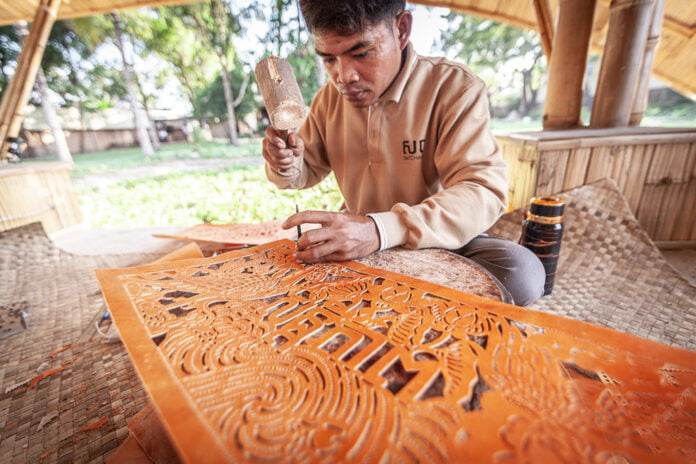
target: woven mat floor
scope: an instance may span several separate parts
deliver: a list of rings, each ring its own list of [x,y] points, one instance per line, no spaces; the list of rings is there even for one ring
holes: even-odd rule
[[[128,435],[126,424],[148,401],[122,344],[104,344],[94,327],[104,311],[102,298],[92,272],[94,268],[122,267],[149,262],[159,258],[160,254],[108,255],[74,255],[61,251],[46,237],[41,226],[36,224],[0,233],[0,307],[20,304],[28,311],[27,329],[0,340],[0,463],[49,462],[102,463]],[[694,350],[696,345],[696,288],[673,270],[640,227],[613,182],[604,181],[561,194],[567,203],[566,227],[554,293],[535,302],[533,308],[606,326],[657,341]],[[505,215],[490,232],[516,241],[520,233],[523,211],[519,210]],[[62,368],[29,388],[31,382],[6,392],[8,387],[36,378],[38,371],[45,373]]]
[[[529,307],[547,312],[608,327],[655,341],[696,351],[696,287],[676,271],[666,260],[639,224],[614,182],[610,180],[604,180],[574,189],[558,195],[566,202],[563,239],[553,294],[541,298]],[[520,237],[525,208],[506,213],[488,233],[516,241]]]
[[[100,255],[73,255],[56,248],[45,234],[39,223],[0,233],[0,308],[21,305],[28,314],[26,330],[0,340],[0,463],[83,462],[102,462],[127,436],[126,424],[147,402],[146,395],[122,344],[105,344],[96,332],[95,323],[104,314],[103,300],[93,273],[94,268],[127,266],[146,263],[158,258],[160,254]],[[60,368],[64,369],[46,377],[29,389],[30,383],[10,389],[15,385]],[[92,430],[79,430],[97,422],[105,417],[107,422]]]

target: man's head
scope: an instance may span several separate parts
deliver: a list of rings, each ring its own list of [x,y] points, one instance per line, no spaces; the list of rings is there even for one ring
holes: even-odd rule
[[[405,0],[340,0],[336,1],[318,0],[300,0],[300,8],[308,28],[312,34],[331,32],[346,35],[351,35],[362,31],[368,26],[374,26],[382,22],[392,22],[405,8]]]
[[[412,18],[409,12],[405,11],[405,0],[341,0],[337,1],[317,0],[300,0],[300,7],[308,27],[314,37],[316,50],[321,57],[333,84],[352,105],[359,107],[368,106],[375,102],[390,85],[398,73],[401,66],[402,50],[407,46],[410,35]]]

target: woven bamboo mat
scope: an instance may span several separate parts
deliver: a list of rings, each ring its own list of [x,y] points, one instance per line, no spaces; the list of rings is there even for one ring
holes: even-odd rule
[[[126,438],[128,420],[147,403],[146,396],[122,344],[104,344],[96,333],[95,324],[104,313],[103,300],[93,273],[95,268],[128,266],[152,261],[160,256],[151,254],[86,256],[69,254],[55,247],[45,234],[39,223],[0,233],[0,306],[20,305],[28,314],[25,330],[0,340],[0,463],[25,462],[100,462]],[[93,429],[80,431],[92,425]]]
[[[0,462],[102,462],[127,436],[126,424],[148,401],[122,344],[104,344],[93,326],[103,313],[103,301],[92,271],[96,268],[122,267],[154,261],[160,255],[71,255],[56,248],[38,224],[0,233],[0,307],[21,304],[27,313],[27,329],[0,340]],[[673,270],[640,227],[613,182],[604,181],[561,194],[567,203],[566,226],[557,279],[553,294],[538,300],[534,308],[632,333],[652,340],[696,350],[696,288]],[[492,230],[492,234],[516,240],[520,234],[523,210],[506,214]],[[33,386],[31,380],[54,371]],[[23,385],[11,390],[6,389],[27,380]]]
[[[614,182],[610,180],[603,180],[596,183],[568,191],[559,195],[566,201],[564,234],[553,293],[538,300],[530,307],[559,315],[600,325],[678,347],[696,350],[696,287],[674,270],[640,226]],[[488,233],[517,241],[520,235],[524,212],[524,208],[505,214]]]
[[[27,305],[25,301],[21,301],[3,305],[0,305],[0,339],[8,337],[26,329],[26,323],[25,318]]]

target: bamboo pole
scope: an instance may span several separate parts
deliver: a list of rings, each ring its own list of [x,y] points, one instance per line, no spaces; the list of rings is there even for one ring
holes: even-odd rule
[[[652,18],[647,39],[638,82],[631,113],[629,120],[629,125],[635,126],[640,124],[648,103],[649,87],[657,46],[660,38],[662,27],[665,5],[665,0],[656,0],[653,9]]]
[[[641,67],[641,63],[651,21],[652,7],[655,0],[612,0],[607,36],[601,63],[597,89],[592,110],[591,127],[624,127],[628,125]]]
[[[544,111],[543,122],[544,129],[560,129],[580,126],[580,114],[582,99],[583,82],[591,36],[596,0],[560,0],[559,5],[557,27],[554,37],[549,67],[549,79]]]
[[[543,49],[548,63],[550,61],[554,34],[552,16],[548,0],[532,0],[535,15]]]
[[[27,39],[24,44],[17,65],[15,73],[6,89],[0,104],[0,163],[6,161],[8,146],[7,137],[16,137],[19,133],[23,119],[23,110],[26,105],[35,81],[36,74],[40,65],[47,39],[56,16],[61,0],[41,0],[39,5]]]

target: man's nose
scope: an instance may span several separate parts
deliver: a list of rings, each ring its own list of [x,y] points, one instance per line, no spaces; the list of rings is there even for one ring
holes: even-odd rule
[[[337,83],[344,84],[353,82],[357,82],[359,80],[359,76],[355,68],[349,60],[343,59],[338,59]]]

